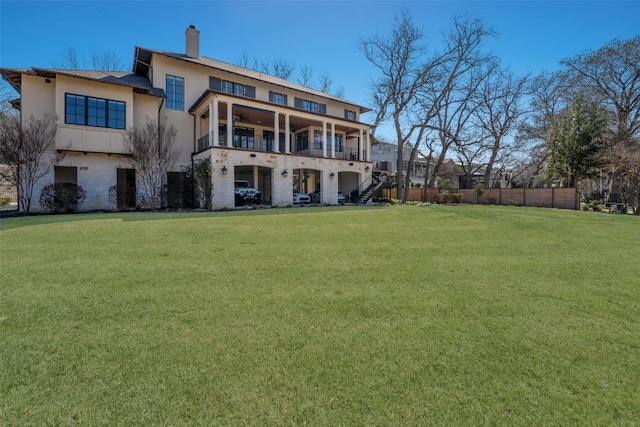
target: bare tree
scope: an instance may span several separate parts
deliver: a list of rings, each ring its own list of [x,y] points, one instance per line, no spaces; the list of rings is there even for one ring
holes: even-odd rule
[[[107,71],[121,71],[125,69],[125,65],[123,60],[113,52],[109,51],[104,51],[100,53],[92,53],[91,58],[92,70]]]
[[[146,123],[140,128],[132,128],[124,138],[124,150],[131,155],[131,164],[135,169],[142,199],[142,204],[153,209],[161,208],[166,194],[167,178],[168,171],[175,165],[181,150],[174,148],[175,137],[178,131],[171,125],[167,126],[166,121],[159,121],[147,118]]]
[[[426,124],[436,131],[439,144],[439,155],[434,166],[430,185],[434,184],[433,180],[438,174],[451,147],[457,147],[458,151],[469,150],[480,152],[483,147],[472,148],[473,144],[482,144],[484,138],[471,131],[471,120],[481,104],[480,88],[498,66],[496,59],[480,51],[481,44],[485,37],[496,35],[494,30],[485,27],[480,20],[466,17],[454,17],[453,28],[445,38],[444,42],[448,53],[447,60],[438,66],[440,79],[434,80],[424,87],[424,99],[432,105],[433,113]]]
[[[290,63],[283,58],[278,58],[272,62],[270,70],[270,74],[281,79],[288,80],[292,74],[295,69],[295,65]]]
[[[310,87],[311,87],[313,76],[313,72],[312,70],[309,66],[305,65],[299,69],[297,81],[301,86]]]
[[[56,118],[46,114],[41,118],[31,117],[21,126],[19,116],[0,111],[0,166],[0,178],[16,187],[18,196],[19,210],[26,213],[30,212],[33,190],[37,182],[51,171],[56,163],[65,155],[54,150],[55,135],[56,131],[55,124]]]
[[[487,36],[494,34],[493,30],[485,28],[480,20],[471,20],[466,17],[453,17],[453,30],[444,35],[444,48],[442,52],[434,52],[427,58],[427,48],[421,44],[424,37],[423,33],[414,25],[408,12],[402,11],[395,19],[391,35],[386,38],[378,36],[360,42],[360,49],[382,75],[371,83],[374,109],[378,110],[374,125],[389,120],[393,120],[398,147],[398,171],[402,171],[404,161],[402,148],[409,144],[413,147],[407,163],[410,170],[421,143],[425,142],[428,133],[434,130],[440,143],[439,151],[430,146],[430,153],[439,152],[432,176],[436,175],[443,163],[448,149],[460,135],[469,114],[468,96],[481,79],[477,73],[470,77],[470,73],[490,59],[479,51],[481,41]],[[398,195],[405,188],[405,194],[399,197],[404,201],[408,195],[410,177],[399,174],[397,180]]]
[[[603,100],[608,109],[614,112],[610,126],[613,133],[613,146],[620,142],[632,144],[640,131],[640,35],[627,41],[613,40],[595,52],[587,52],[562,61],[574,78],[574,84],[591,90]]]
[[[74,70],[89,69],[100,71],[121,71],[125,69],[125,63],[117,54],[111,51],[104,51],[100,53],[92,53],[89,62],[80,56],[75,48],[70,47],[62,54],[58,60],[52,61],[52,66],[56,68]]]
[[[70,47],[64,52],[63,52],[57,60],[51,61],[52,66],[56,68],[62,69],[79,70],[84,68],[84,64],[78,54],[76,48]]]
[[[497,68],[484,82],[479,90],[480,104],[475,113],[478,125],[488,137],[489,147],[489,157],[486,161],[484,183],[487,188],[492,188],[492,170],[496,162],[503,163],[503,159],[507,157],[517,148],[516,141],[512,136],[517,124],[517,121],[523,113],[522,99],[525,93],[527,77],[516,78],[512,73],[504,69]]]
[[[426,51],[425,47],[421,44],[424,37],[423,33],[413,22],[409,13],[404,9],[395,18],[390,37],[385,37],[377,35],[369,39],[360,40],[360,49],[370,63],[376,67],[381,76],[371,81],[370,86],[372,93],[372,103],[377,113],[374,122],[374,133],[378,125],[388,120],[392,120],[396,134],[397,154],[397,171],[396,184],[398,197],[401,202],[407,199],[401,194],[404,182],[402,174],[404,159],[403,151],[406,144],[413,142],[412,147],[417,145],[424,132],[424,128],[418,131],[420,135],[413,141],[414,133],[419,126],[412,124],[412,107],[416,105],[417,90],[425,83],[425,78],[429,70],[421,64],[421,60]]]

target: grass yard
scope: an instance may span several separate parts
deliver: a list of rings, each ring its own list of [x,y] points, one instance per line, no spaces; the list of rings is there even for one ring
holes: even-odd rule
[[[400,425],[640,425],[640,217],[585,212],[496,206],[391,206],[284,209],[215,213],[139,213],[44,216],[2,219],[0,235],[0,425],[236,426],[241,425],[383,426]]]

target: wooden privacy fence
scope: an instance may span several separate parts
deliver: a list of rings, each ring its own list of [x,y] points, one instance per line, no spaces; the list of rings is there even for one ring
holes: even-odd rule
[[[479,204],[490,204],[523,206],[557,208],[579,210],[579,198],[576,188],[508,188],[502,189],[483,189],[483,195],[477,196],[473,189],[463,189],[453,190],[450,192],[462,194],[462,203]],[[437,202],[438,194],[442,192],[436,188],[410,188],[408,201]],[[382,190],[382,197],[393,198],[398,198],[396,189],[386,188]]]

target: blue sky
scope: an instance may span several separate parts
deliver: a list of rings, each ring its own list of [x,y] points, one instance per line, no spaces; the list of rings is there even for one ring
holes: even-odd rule
[[[200,55],[237,64],[244,52],[259,61],[282,58],[298,67],[309,66],[317,76],[326,72],[336,85],[343,88],[345,98],[363,105],[367,105],[368,93],[367,84],[374,71],[358,49],[358,40],[377,34],[388,34],[395,14],[402,8],[408,10],[415,22],[427,35],[427,45],[437,48],[441,41],[440,33],[450,28],[451,15],[468,13],[500,32],[498,38],[487,41],[486,48],[519,74],[555,69],[561,59],[598,47],[615,38],[628,39],[640,33],[640,1],[493,1],[274,1],[28,1],[0,0],[0,66],[9,68],[48,67],[72,46],[82,56],[89,57],[93,52],[112,51],[123,59],[129,69],[135,46],[180,52],[185,48],[184,31],[191,23],[200,30]]]

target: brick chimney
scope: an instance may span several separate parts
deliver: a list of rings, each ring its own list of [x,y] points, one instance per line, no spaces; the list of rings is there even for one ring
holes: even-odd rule
[[[187,29],[185,33],[186,37],[186,56],[193,58],[199,58],[199,37],[200,31],[196,30],[195,25],[190,25]]]

